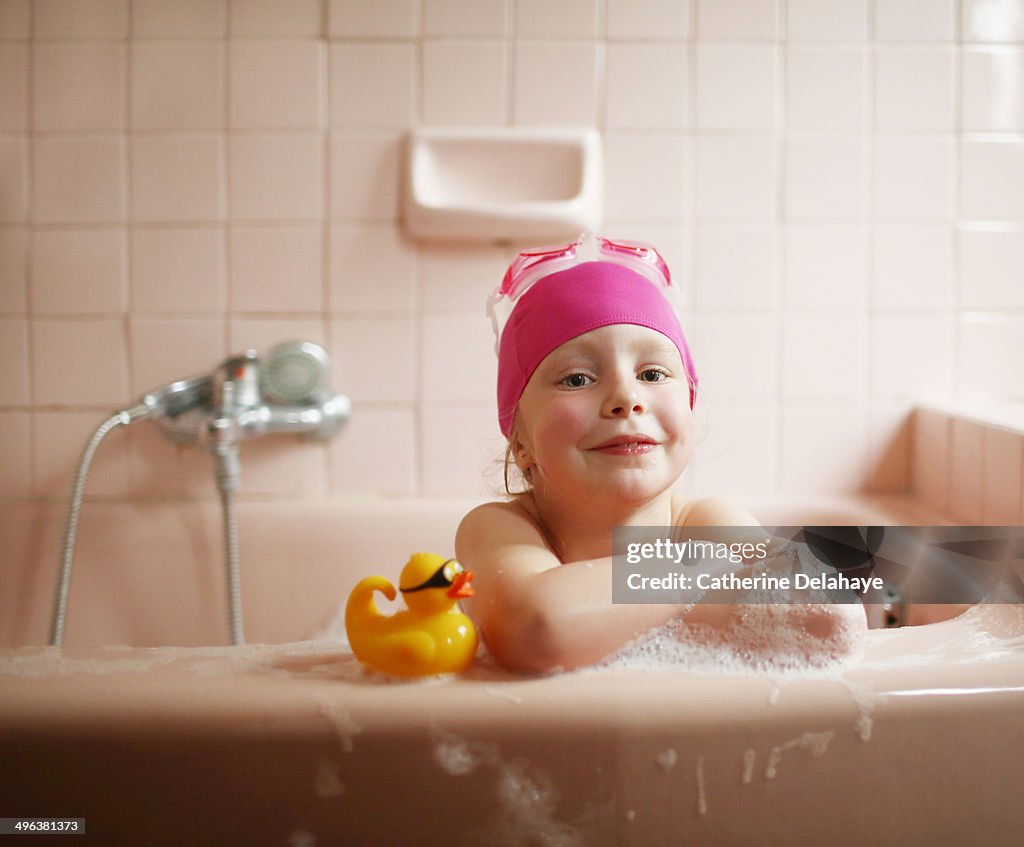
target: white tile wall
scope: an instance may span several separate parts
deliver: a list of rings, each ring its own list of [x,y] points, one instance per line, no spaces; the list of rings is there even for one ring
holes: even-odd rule
[[[921,412],[912,436],[905,419],[916,398],[965,404],[1024,397],[1024,0],[313,0],[209,0],[181,5],[157,0],[25,0],[0,4],[0,353],[0,434],[16,447],[0,464],[0,497],[59,494],[91,419],[162,381],[206,370],[229,351],[303,334],[326,344],[336,359],[336,383],[356,400],[351,428],[331,445],[260,444],[245,490],[293,496],[489,493],[502,443],[493,419],[494,359],[482,304],[514,250],[507,245],[416,245],[403,237],[399,215],[403,132],[415,125],[594,125],[605,142],[606,232],[658,243],[689,300],[686,322],[702,378],[706,430],[686,490],[741,494],[916,487],[937,508],[988,520],[1022,512],[1019,444]],[[162,474],[186,497],[210,494],[188,477],[209,470],[200,456],[178,456],[141,428],[113,450],[96,490],[107,495],[155,492]],[[978,475],[969,489],[947,483],[953,471]],[[63,439],[64,452],[43,449],[52,437]]]

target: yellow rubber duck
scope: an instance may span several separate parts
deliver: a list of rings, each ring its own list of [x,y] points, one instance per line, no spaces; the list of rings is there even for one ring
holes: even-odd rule
[[[472,572],[464,570],[456,560],[421,552],[413,555],[403,569],[399,586],[408,607],[390,616],[382,615],[375,604],[374,591],[380,591],[390,600],[396,599],[396,591],[392,583],[383,576],[370,576],[360,581],[351,592],[346,605],[345,624],[350,645],[356,657],[365,664],[382,671],[401,676],[410,677],[459,672],[468,667],[476,653],[478,637],[472,621],[456,607],[457,599],[473,596]]]

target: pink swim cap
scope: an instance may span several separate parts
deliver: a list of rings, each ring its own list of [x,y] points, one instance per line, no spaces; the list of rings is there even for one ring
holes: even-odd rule
[[[537,280],[519,299],[501,333],[498,356],[497,399],[501,432],[508,437],[518,402],[532,374],[547,356],[563,343],[592,330],[612,324],[632,324],[652,329],[668,337],[677,348],[690,382],[690,407],[694,405],[698,380],[690,352],[679,321],[669,301],[657,287],[640,274],[622,265],[611,262],[592,261],[579,264]]]

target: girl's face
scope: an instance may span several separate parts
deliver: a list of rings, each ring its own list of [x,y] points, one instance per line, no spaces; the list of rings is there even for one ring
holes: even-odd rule
[[[553,497],[574,495],[605,496],[636,503],[646,502],[669,488],[683,472],[692,452],[693,421],[689,404],[689,385],[680,356],[673,342],[657,331],[629,324],[614,324],[597,329],[570,340],[548,355],[529,380],[519,404],[512,454],[521,469],[530,471],[531,485],[538,494]]]

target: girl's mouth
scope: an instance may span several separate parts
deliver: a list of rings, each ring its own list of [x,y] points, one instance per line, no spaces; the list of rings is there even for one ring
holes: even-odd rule
[[[641,455],[649,452],[659,445],[655,441],[645,436],[619,436],[608,440],[592,448],[590,452],[596,452],[607,455],[628,456]]]

